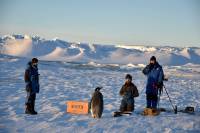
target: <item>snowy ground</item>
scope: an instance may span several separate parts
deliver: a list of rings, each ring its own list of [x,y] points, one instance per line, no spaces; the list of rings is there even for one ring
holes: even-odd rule
[[[200,132],[200,65],[189,64],[182,66],[164,66],[164,71],[169,77],[169,81],[165,83],[167,89],[172,99],[173,103],[177,105],[179,109],[183,109],[187,106],[195,106],[195,115],[191,115],[182,113],[175,114],[172,112],[164,112],[155,117],[146,117],[139,115],[145,106],[145,93],[142,91],[145,86],[146,79],[141,72],[141,68],[118,66],[95,66],[91,64],[86,65],[75,63],[41,61],[39,65],[40,81],[41,90],[36,99],[36,109],[39,114],[35,116],[27,115],[24,114],[24,104],[26,95],[24,87],[23,74],[28,60],[24,58],[19,58],[7,56],[0,54],[0,132],[52,132],[78,132],[82,133],[87,132],[92,133],[96,132],[100,133],[105,132],[110,133],[139,132],[178,132],[182,133],[187,132]],[[101,119],[94,119],[89,115],[74,115],[66,113],[66,100],[89,100],[92,92],[96,86],[103,86],[102,92],[104,96],[104,111]],[[112,112],[117,110],[119,107],[121,98],[118,93],[124,81],[124,77],[126,73],[130,73],[133,77],[133,81],[139,89],[140,95],[135,101],[136,108],[132,116],[126,116],[115,118],[112,117]],[[166,94],[164,93],[161,98],[160,106],[172,111]]]

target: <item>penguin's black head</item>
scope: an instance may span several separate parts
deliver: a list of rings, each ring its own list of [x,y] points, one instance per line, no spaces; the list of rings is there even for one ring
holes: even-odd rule
[[[98,91],[102,89],[104,87],[98,87],[94,90],[97,91]]]

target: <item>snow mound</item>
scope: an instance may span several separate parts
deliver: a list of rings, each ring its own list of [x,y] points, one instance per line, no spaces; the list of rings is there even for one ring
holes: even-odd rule
[[[31,39],[26,37],[27,38],[25,38],[21,40],[16,40],[12,38],[5,42],[2,48],[1,49],[1,53],[4,54],[15,56],[25,56],[29,55],[32,50],[32,41]]]
[[[148,64],[150,56],[156,56],[158,60],[161,65],[173,65],[175,66],[180,65],[184,65],[188,63],[196,64],[200,64],[200,48],[196,47],[189,47],[185,48],[162,46],[163,47],[141,46],[136,46],[114,45],[88,44],[84,43],[68,42],[55,38],[52,40],[48,40],[42,39],[38,36],[31,37],[27,35],[8,35],[6,36],[0,37],[0,54],[15,56],[32,58],[30,57],[38,57],[40,60],[57,61],[84,62],[85,63],[94,62],[98,64],[117,64],[121,65],[132,64],[137,66],[139,64]]]
[[[81,58],[82,58],[83,54],[84,49],[83,51],[83,49],[78,49],[80,50],[79,54],[72,56],[64,56],[68,54],[68,50],[67,49],[59,48],[61,47],[56,47],[55,50],[48,54],[44,56],[39,57],[41,61],[42,60],[45,60],[50,61],[54,60],[55,61],[68,61],[70,62],[78,60]]]

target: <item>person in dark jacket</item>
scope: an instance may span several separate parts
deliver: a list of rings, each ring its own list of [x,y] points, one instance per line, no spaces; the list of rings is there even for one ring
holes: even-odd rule
[[[119,94],[123,97],[121,102],[120,109],[121,112],[128,111],[134,111],[134,97],[138,97],[139,95],[137,87],[132,83],[132,76],[129,74],[127,74],[125,78],[126,79],[125,83],[122,87],[119,93],[121,93]]]
[[[155,109],[157,108],[158,96],[159,89],[161,89],[163,85],[164,73],[161,65],[156,61],[156,57],[154,56],[153,55],[150,59],[150,61],[149,65],[146,66],[143,70],[143,74],[147,76],[146,94],[147,106],[147,108],[151,108]]]
[[[26,107],[25,113],[27,114],[31,114],[33,115],[38,113],[35,110],[35,105],[36,93],[39,93],[39,78],[38,69],[37,64],[38,66],[38,60],[37,58],[33,58],[32,61],[28,62],[27,69],[25,71],[24,78],[26,86],[26,90],[27,94],[26,101],[25,103]]]

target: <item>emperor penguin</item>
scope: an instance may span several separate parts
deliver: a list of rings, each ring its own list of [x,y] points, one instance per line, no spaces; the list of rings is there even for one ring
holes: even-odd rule
[[[104,105],[103,100],[103,96],[101,92],[100,93],[100,89],[102,89],[102,87],[97,87],[94,92],[91,99],[90,108],[91,114],[93,118],[101,118],[103,111],[103,103]]]

